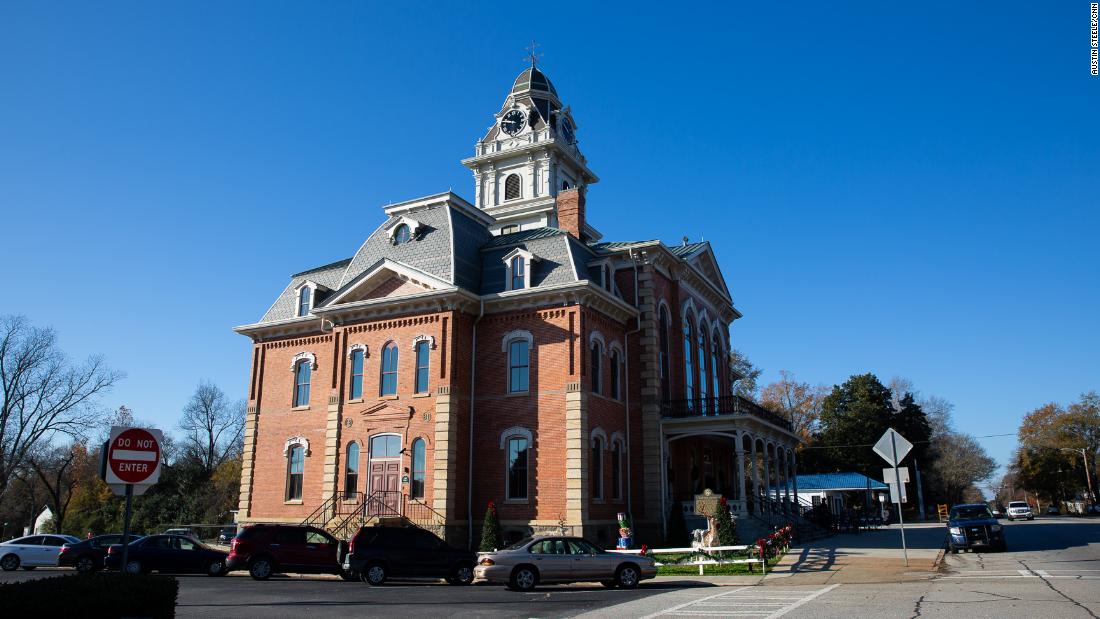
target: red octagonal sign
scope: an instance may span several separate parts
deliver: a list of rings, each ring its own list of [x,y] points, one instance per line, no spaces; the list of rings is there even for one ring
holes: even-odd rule
[[[159,477],[161,454],[160,444],[163,434],[158,430],[150,430],[139,428],[125,428],[117,427],[112,429],[107,461],[107,483],[150,485],[155,483]]]

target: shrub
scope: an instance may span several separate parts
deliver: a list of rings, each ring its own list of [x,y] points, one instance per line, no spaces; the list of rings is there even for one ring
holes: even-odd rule
[[[111,573],[94,573],[79,575],[65,575],[4,584],[0,584],[0,604],[5,616],[50,617],[75,616],[100,619],[127,617],[173,618],[179,587],[178,581],[173,577]]]
[[[490,552],[499,549],[503,547],[502,535],[494,503],[489,501],[482,528],[482,535],[479,550],[483,552]]]

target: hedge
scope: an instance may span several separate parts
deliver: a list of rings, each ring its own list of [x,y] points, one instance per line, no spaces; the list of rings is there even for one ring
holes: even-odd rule
[[[4,616],[43,617],[75,616],[100,619],[126,617],[173,618],[180,583],[174,577],[120,574],[116,572],[57,576],[4,584],[0,584],[0,605]]]

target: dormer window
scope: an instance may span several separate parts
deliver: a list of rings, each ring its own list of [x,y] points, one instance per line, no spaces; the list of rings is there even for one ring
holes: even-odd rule
[[[393,245],[400,245],[408,242],[414,239],[422,227],[421,223],[406,216],[401,216],[389,229],[388,234]]]
[[[506,267],[506,290],[521,290],[531,287],[531,262],[537,259],[533,254],[520,248],[516,248],[504,256],[503,260]]]
[[[307,286],[303,286],[299,292],[298,301],[298,316],[300,317],[308,315],[311,309],[312,289]]]
[[[411,239],[411,232],[407,224],[401,223],[403,224],[398,225],[394,232],[393,241],[395,245],[406,243]]]

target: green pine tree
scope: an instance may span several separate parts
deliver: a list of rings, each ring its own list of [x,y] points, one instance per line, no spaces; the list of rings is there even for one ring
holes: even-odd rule
[[[494,503],[489,501],[483,524],[481,541],[479,550],[483,552],[490,552],[498,549],[503,546],[502,535]]]
[[[674,501],[671,507],[667,525],[667,531],[665,543],[667,547],[679,548],[680,547],[687,547],[691,545],[691,538],[684,519],[681,505]]]
[[[715,515],[717,534],[717,545],[722,546],[732,546],[741,544],[739,537],[736,530],[736,524],[731,517],[727,499],[722,497]]]

